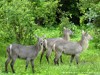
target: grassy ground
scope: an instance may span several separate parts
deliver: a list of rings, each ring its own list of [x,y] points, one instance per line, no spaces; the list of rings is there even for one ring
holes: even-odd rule
[[[25,70],[25,60],[23,60],[17,59],[14,66],[16,73],[14,74],[12,73],[10,65],[8,65],[8,71],[10,72],[6,73],[4,72],[5,68],[4,69],[6,58],[7,60],[7,56],[5,59],[4,53],[6,51],[0,51],[0,52],[1,53],[3,54],[1,55],[0,56],[0,75],[100,75],[100,50],[95,49],[93,40],[91,43],[90,41],[90,45],[88,49],[88,50],[83,51],[80,56],[80,60],[79,65],[76,65],[75,60],[74,61],[71,65],[70,67],[69,59],[70,61],[70,56],[64,55],[63,56],[63,62],[65,63],[60,63],[58,67],[58,65],[54,65],[53,61],[54,57],[54,53],[52,53],[52,56],[50,58],[50,63],[48,64],[45,58],[45,57],[44,55],[41,65],[39,61],[41,52],[40,52],[35,60],[35,73],[33,74],[31,69],[31,65],[30,64],[28,68],[26,72]],[[48,34],[47,36],[49,37],[49,34],[48,33],[52,34],[53,37],[58,36],[59,36],[59,33],[58,32],[60,31],[55,30],[50,32],[50,31],[45,32],[45,29],[44,31],[41,32],[44,32],[43,34],[47,33]],[[71,40],[79,40],[80,36],[80,35],[78,32],[73,34],[76,34],[74,35],[74,39]],[[54,35],[54,32],[58,34],[57,35]],[[1,50],[3,48],[0,49]],[[6,49],[5,47],[4,49]],[[38,32],[39,34],[39,31]]]
[[[89,49],[85,51],[80,55],[80,61],[79,65],[76,65],[75,60],[74,61],[70,67],[69,63],[70,65],[69,61],[70,57],[71,56],[63,55],[63,62],[65,63],[60,63],[59,67],[58,65],[54,65],[53,61],[54,55],[52,52],[52,56],[50,57],[50,61],[49,65],[46,61],[45,56],[44,56],[41,64],[39,63],[40,53],[38,56],[35,61],[35,71],[34,75],[96,75],[100,75],[100,54],[99,50],[93,50],[95,49],[91,50]],[[17,60],[14,67],[16,71],[16,73],[14,74],[13,75],[29,75],[33,75],[31,68],[31,66],[30,64],[28,68],[26,72],[25,70],[25,60],[23,60],[17,59]],[[9,70],[8,74],[4,72],[4,65],[6,58],[4,57],[0,57],[0,75],[7,75],[5,74],[10,75],[12,75],[12,71],[11,70],[10,65],[8,66],[8,70]]]

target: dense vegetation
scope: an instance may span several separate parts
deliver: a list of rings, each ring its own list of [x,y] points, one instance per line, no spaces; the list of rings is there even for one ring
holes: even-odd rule
[[[52,54],[50,62],[52,63],[48,64],[47,63],[44,56],[41,66],[39,62],[40,55],[40,53],[36,59],[35,63],[36,75],[61,75],[66,75],[67,73],[72,75],[77,74],[81,75],[82,74],[93,74],[93,75],[97,74],[99,75],[100,67],[100,0],[0,0],[0,75],[5,75],[4,70],[4,65],[6,58],[5,59],[6,53],[6,49],[9,44],[14,43],[18,43],[26,45],[36,44],[36,38],[35,40],[34,34],[36,34],[40,36],[42,36],[45,34],[47,38],[58,37],[62,36],[62,33],[61,33],[64,26],[71,29],[74,33],[71,37],[72,42],[73,41],[77,41],[80,39],[81,35],[81,30],[84,30],[88,32],[93,36],[93,40],[90,43],[88,50],[84,51],[81,55],[80,59],[80,63],[77,68],[76,64],[73,64],[70,68],[69,63],[69,57],[68,57],[64,55],[63,54],[64,64],[60,64],[59,66],[55,66],[53,63],[54,54]],[[28,75],[32,74],[32,72],[30,68],[25,72],[24,68],[25,66],[25,61],[18,60],[15,65],[16,71],[17,71],[16,75],[24,74]],[[11,70],[9,66],[10,71],[8,74],[8,75],[12,75]]]

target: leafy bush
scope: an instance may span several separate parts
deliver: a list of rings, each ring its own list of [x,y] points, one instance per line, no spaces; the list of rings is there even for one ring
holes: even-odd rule
[[[41,24],[39,25],[43,24],[42,25],[50,27],[51,26],[55,23],[56,13],[56,12],[58,5],[57,6],[58,2],[59,1],[55,1],[51,2],[53,1],[47,1],[49,2],[44,2],[36,3],[39,5],[35,7],[35,11],[33,12],[34,14],[34,16],[36,19],[37,24]]]
[[[97,26],[95,27],[99,27],[100,29],[100,15],[96,17],[94,21],[94,24]]]
[[[94,39],[95,45],[96,48],[99,49],[100,49],[100,38],[99,40],[100,36],[100,29],[98,28],[96,28],[95,31]]]

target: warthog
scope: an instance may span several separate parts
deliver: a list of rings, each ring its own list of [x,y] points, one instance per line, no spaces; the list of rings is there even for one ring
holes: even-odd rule
[[[62,54],[63,53],[69,55],[71,55],[71,61],[70,59],[71,64],[75,56],[76,62],[78,65],[78,61],[79,55],[83,50],[88,48],[89,43],[88,43],[91,38],[92,40],[92,37],[86,32],[82,31],[82,36],[80,41],[78,42],[72,42],[68,41],[70,42],[66,41],[65,42],[63,41],[64,42],[59,42],[55,44],[53,48],[54,48],[55,54],[54,62],[55,64],[59,64],[58,61],[58,60]]]
[[[30,60],[31,64],[33,73],[34,71],[34,60],[39,52],[39,51],[43,49],[43,38],[41,38],[37,37],[38,41],[36,45],[26,46],[19,44],[12,44],[7,48],[8,58],[5,63],[5,71],[8,72],[8,71],[7,67],[10,61],[11,61],[10,65],[13,73],[15,73],[15,71],[13,67],[16,59],[19,58],[26,60],[26,70],[27,68]]]

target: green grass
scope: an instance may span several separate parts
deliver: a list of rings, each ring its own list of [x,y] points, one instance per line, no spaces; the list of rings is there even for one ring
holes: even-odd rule
[[[7,44],[2,44],[1,42],[0,46],[1,44],[0,54],[1,52],[0,57],[0,75],[95,75],[100,75],[100,50],[98,50],[94,47],[95,43],[96,42],[91,41],[88,50],[83,51],[80,55],[80,60],[79,65],[76,65],[75,60],[73,62],[70,67],[69,59],[70,61],[70,56],[64,55],[63,56],[63,62],[65,63],[60,63],[58,67],[58,65],[54,65],[53,61],[54,57],[54,53],[53,52],[50,58],[50,63],[48,64],[44,55],[41,65],[39,61],[41,52],[40,52],[35,60],[35,64],[34,62],[35,68],[35,73],[33,74],[32,71],[30,63],[29,66],[27,70],[28,71],[25,71],[25,67],[26,63],[25,62],[27,61],[23,60],[17,59],[14,66],[16,73],[14,74],[12,73],[10,65],[8,65],[8,71],[10,72],[6,73],[4,72],[5,68],[4,69],[6,58],[7,60],[7,56],[5,59],[5,52]],[[39,35],[42,36],[43,34],[47,34],[46,35],[48,38],[53,37],[59,37],[60,31],[59,29],[50,30],[46,29],[41,29],[43,30],[38,30],[34,31]],[[74,41],[79,40],[81,36],[80,33],[81,30],[78,30],[78,32],[77,30],[73,36],[75,37],[71,37],[71,40]],[[42,34],[39,33],[41,32]]]
[[[35,60],[35,64],[34,62],[35,66],[35,71],[34,75],[98,75],[100,74],[99,70],[100,72],[100,54],[99,50],[89,50],[91,49],[87,50],[82,53],[81,52],[79,65],[76,65],[75,60],[74,61],[70,67],[69,59],[70,61],[70,56],[64,55],[63,56],[63,62],[65,63],[60,63],[58,67],[58,65],[54,65],[53,61],[54,55],[54,53],[52,53],[52,56],[50,58],[50,63],[48,64],[45,58],[45,56],[44,56],[41,64],[39,63],[40,53],[39,54],[37,58]],[[8,65],[8,72],[9,70],[8,74],[4,72],[4,64],[6,60],[6,58],[4,57],[0,57],[0,75],[13,75],[11,74],[15,75],[33,75],[31,68],[31,66],[30,64],[28,68],[26,72],[25,70],[25,60],[23,60],[17,59],[14,66],[16,72],[17,73],[13,74],[11,70],[10,65]]]

